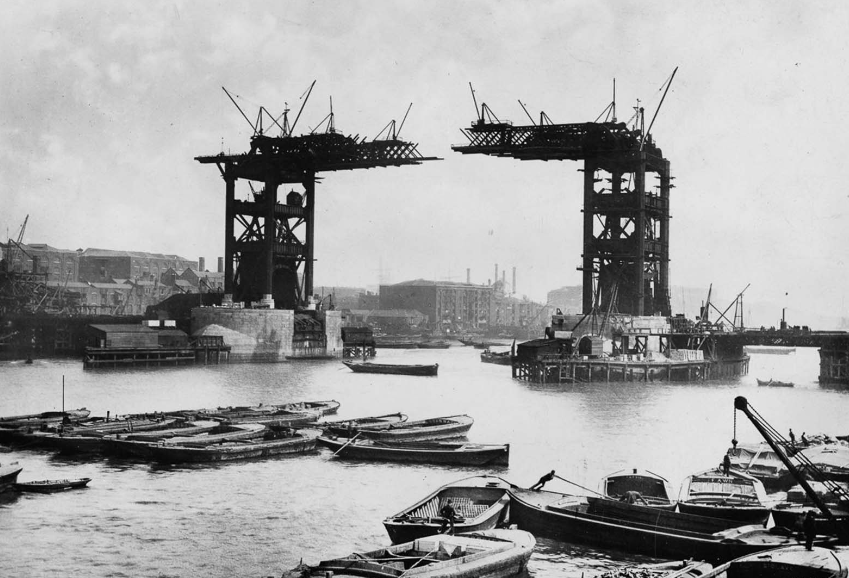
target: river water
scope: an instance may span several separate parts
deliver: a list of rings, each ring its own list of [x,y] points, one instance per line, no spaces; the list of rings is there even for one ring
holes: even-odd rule
[[[466,413],[476,418],[468,438],[479,443],[511,443],[510,466],[487,469],[350,462],[332,458],[323,448],[310,455],[215,465],[167,466],[101,457],[76,459],[24,448],[0,454],[0,462],[18,461],[23,468],[18,480],[92,477],[88,489],[52,495],[4,493],[0,500],[0,576],[177,577],[278,576],[302,559],[308,563],[389,544],[381,521],[447,482],[486,472],[527,487],[552,468],[567,481],[595,490],[602,475],[633,466],[665,475],[675,489],[687,474],[718,464],[735,432],[734,397],[741,394],[779,432],[849,434],[849,388],[819,386],[817,349],[800,349],[793,355],[752,354],[749,375],[734,381],[690,384],[638,383],[563,385],[541,385],[512,380],[509,367],[480,363],[478,350],[458,345],[446,350],[379,350],[379,361],[440,364],[438,378],[353,374],[337,360],[159,369],[83,370],[78,360],[38,360],[32,365],[15,362],[0,363],[0,416],[60,409],[66,409],[86,407],[96,415],[326,399],[341,401],[339,418],[404,412],[414,419]],[[532,576],[590,577],[607,568],[643,558],[541,539],[528,567]],[[741,442],[760,441],[758,433],[741,413],[736,418],[736,436]],[[757,387],[756,378],[795,381],[795,388]],[[582,491],[556,478],[545,489],[567,492]]]

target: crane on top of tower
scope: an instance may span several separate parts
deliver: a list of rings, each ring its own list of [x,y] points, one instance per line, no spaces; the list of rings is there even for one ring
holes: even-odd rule
[[[647,130],[644,131],[642,140],[640,146],[640,150],[642,150],[645,144],[646,140],[650,138],[650,133],[664,100],[678,69],[677,65],[665,84],[665,88],[663,94],[650,123]],[[641,114],[643,112],[641,108]]]
[[[387,135],[385,140],[389,140],[393,141],[398,140],[401,130],[402,130],[407,117],[412,107],[413,103],[411,102],[401,122],[396,131],[396,122],[393,118],[374,138],[375,141],[379,140],[385,131]]]
[[[256,121],[251,121],[243,109],[239,105],[236,100],[237,98],[245,100],[243,96],[233,94],[224,87],[222,89],[249,125],[253,132],[253,136],[263,135],[265,131],[263,124],[264,118],[268,117],[273,125],[277,126],[281,132],[280,137],[289,137],[291,136],[315,85],[316,81],[314,80],[306,91],[298,98],[303,101],[294,122],[290,125],[288,119],[289,108],[288,103],[284,103],[284,112],[275,117],[263,105],[258,105],[258,111]],[[331,115],[332,113],[332,99],[331,101]]]

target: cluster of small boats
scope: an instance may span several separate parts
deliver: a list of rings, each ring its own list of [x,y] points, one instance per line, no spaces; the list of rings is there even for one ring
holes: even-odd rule
[[[339,402],[331,400],[282,404],[179,411],[108,419],[102,418],[89,419],[85,409],[49,417],[21,416],[0,419],[0,441],[20,446],[45,448],[68,453],[102,452],[109,455],[168,463],[218,462],[306,453],[320,446],[331,449],[333,457],[364,460],[379,460],[472,466],[508,465],[510,444],[485,444],[468,442],[465,437],[475,421],[471,416],[463,414],[409,421],[407,414],[397,413],[352,419],[328,420],[325,416],[339,410]]]
[[[604,574],[603,578],[626,577],[655,577],[674,578],[697,577],[730,578],[761,576],[845,576],[849,558],[849,550],[835,547],[836,537],[823,534],[814,535],[809,550],[803,536],[783,528],[769,529],[762,523],[746,524],[715,509],[695,514],[677,510],[676,505],[684,502],[697,504],[719,499],[719,495],[727,492],[733,501],[735,485],[748,495],[762,490],[751,476],[740,478],[711,470],[689,476],[678,503],[668,495],[668,482],[655,474],[637,471],[618,472],[604,478],[600,486],[603,492],[595,496],[565,494],[539,489],[524,489],[497,476],[485,475],[462,479],[443,486],[382,521],[393,546],[309,565],[301,564],[283,577],[288,578],[324,577],[336,574],[373,577],[417,575],[469,578],[508,576],[524,570],[537,536],[620,550],[679,561],[628,568],[624,567]],[[638,493],[651,499],[641,503],[626,499]],[[489,547],[477,544],[482,539]]]

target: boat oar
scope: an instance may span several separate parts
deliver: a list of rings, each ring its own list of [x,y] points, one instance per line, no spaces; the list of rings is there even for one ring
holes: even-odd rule
[[[584,490],[592,493],[602,497],[607,497],[602,494],[594,490],[589,489],[584,487],[580,485],[555,474],[554,476],[562,481],[575,486]]]
[[[353,437],[349,438],[347,442],[340,447],[336,452],[334,452],[333,456],[335,456],[356,439],[360,434],[360,432],[356,433]]]

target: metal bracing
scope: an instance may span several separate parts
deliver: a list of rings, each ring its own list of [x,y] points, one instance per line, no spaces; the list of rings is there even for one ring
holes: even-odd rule
[[[264,135],[258,121],[249,151],[241,154],[195,157],[198,162],[217,166],[226,184],[225,247],[225,291],[236,301],[253,302],[272,297],[276,308],[294,309],[305,305],[313,292],[316,176],[320,172],[421,164],[437,157],[424,157],[418,151],[416,144],[399,140],[394,129],[389,139],[368,141],[336,132],[331,125],[326,132],[295,136],[287,129],[278,137]],[[250,200],[236,200],[236,182],[241,179],[262,184],[259,191],[254,191]],[[291,190],[285,200],[278,200],[278,189],[285,185],[295,185],[300,191]],[[282,124],[272,117],[277,127],[290,127],[284,112]]]
[[[461,129],[470,144],[451,147],[462,154],[481,154],[525,160],[584,160],[583,261],[583,313],[588,315],[595,307],[601,310],[614,309],[621,313],[634,315],[671,314],[668,272],[669,248],[669,197],[670,185],[669,164],[651,138],[640,129],[630,129],[624,123],[610,122],[516,126],[481,114],[469,129]],[[653,174],[660,179],[656,190],[648,190],[645,179]]]

